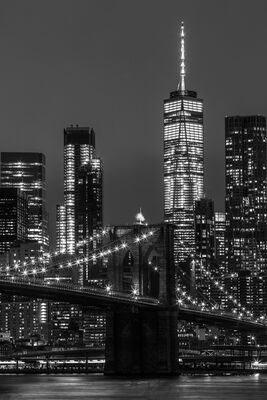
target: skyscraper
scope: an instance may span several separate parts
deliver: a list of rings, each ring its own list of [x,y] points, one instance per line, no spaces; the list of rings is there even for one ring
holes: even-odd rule
[[[103,221],[103,217],[102,213],[103,209],[102,199],[103,193],[103,168],[101,159],[96,156],[95,145],[95,135],[94,130],[88,127],[70,126],[64,130],[64,206],[57,206],[57,250],[62,253],[66,252],[70,254],[87,255],[98,247],[101,243],[99,232],[102,228]],[[91,322],[96,318],[96,321],[103,321],[102,313],[91,310],[81,310],[81,307],[75,307],[75,312],[87,316],[84,319],[84,343],[89,341],[91,345],[97,345],[98,341],[93,344],[91,338],[95,337],[92,324],[88,324],[88,317]],[[84,262],[72,268],[72,280],[81,284],[86,284],[91,277],[90,274],[89,262]],[[62,314],[69,315],[69,319],[73,311],[66,304],[58,303],[57,308],[62,310]],[[104,328],[104,322],[98,326],[103,336]],[[97,273],[94,277],[94,284],[99,285]],[[94,264],[93,272],[97,272],[96,265],[97,261],[92,261]]]
[[[27,195],[28,201],[28,230],[27,235],[29,240],[34,240],[39,242],[45,248],[47,248],[49,243],[48,236],[48,215],[46,211],[46,187],[45,164],[45,157],[42,153],[19,152],[1,152],[1,186],[8,188],[18,188]]]
[[[225,204],[226,214],[226,238],[225,242],[226,262],[226,267],[228,272],[240,272],[240,270],[249,270],[255,274],[262,273],[266,273],[267,251],[267,200],[266,196],[267,182],[266,164],[267,160],[266,127],[266,120],[264,116],[256,115],[258,116],[236,116],[226,117],[225,122],[225,139],[226,161],[225,167],[226,183],[226,200]]]
[[[203,196],[203,166],[204,162],[203,147],[203,100],[197,97],[197,93],[186,89],[185,80],[185,66],[184,27],[182,22],[181,27],[181,51],[180,82],[177,90],[170,93],[170,98],[164,101],[164,204],[165,222],[175,223],[175,241],[174,245],[175,259],[176,264],[187,260],[190,254],[194,253],[195,249],[194,214],[194,207],[195,201]]]
[[[236,116],[226,117],[225,122],[226,178],[226,229],[225,240],[226,270],[229,274],[234,273],[238,298],[241,304],[249,307],[254,313],[266,312],[266,289],[267,253],[267,176],[266,172],[267,154],[266,131],[266,117],[259,115],[254,116]]]

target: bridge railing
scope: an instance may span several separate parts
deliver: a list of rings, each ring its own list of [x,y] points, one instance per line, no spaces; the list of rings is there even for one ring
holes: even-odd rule
[[[116,291],[111,289],[107,290],[106,288],[93,287],[77,285],[65,283],[55,283],[54,280],[52,284],[48,281],[38,280],[40,279],[34,279],[30,280],[26,278],[13,276],[11,277],[3,276],[5,277],[0,277],[0,281],[8,282],[14,285],[18,285],[20,284],[38,287],[56,289],[60,291],[69,291],[73,293],[85,293],[94,294],[105,298],[112,297],[118,299],[125,300],[129,300],[133,302],[158,305],[159,304],[159,300],[155,298],[129,294]]]

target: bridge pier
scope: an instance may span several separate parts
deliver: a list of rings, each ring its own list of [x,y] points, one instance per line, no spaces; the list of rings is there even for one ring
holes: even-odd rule
[[[171,375],[178,374],[178,350],[177,327],[177,310],[170,308],[155,310],[144,310],[134,306],[131,310],[127,309],[123,310],[108,310],[106,324],[106,349],[105,374],[114,375],[155,375],[159,374],[166,375]]]

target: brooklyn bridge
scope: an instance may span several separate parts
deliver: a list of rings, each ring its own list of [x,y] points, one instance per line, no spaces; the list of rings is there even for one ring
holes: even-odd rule
[[[245,332],[265,333],[267,329],[264,316],[254,317],[251,311],[242,306],[231,292],[226,289],[222,283],[217,280],[205,266],[201,265],[203,272],[219,293],[223,293],[232,305],[232,309],[225,309],[219,304],[209,299],[201,300],[197,293],[192,294],[181,282],[173,257],[174,227],[168,224],[124,226],[109,232],[109,239],[105,245],[93,252],[88,253],[86,257],[78,252],[74,255],[51,253],[38,258],[2,267],[0,281],[0,291],[9,294],[79,304],[106,311],[105,374],[163,374],[170,375],[178,373],[178,359],[179,353],[178,344],[177,323],[181,320]],[[86,284],[80,276],[85,267],[97,268],[98,260],[109,260],[106,274],[105,285],[99,287]],[[71,272],[72,280],[68,281],[60,279],[63,272]],[[125,263],[125,259],[130,257],[131,263]],[[103,237],[108,232],[102,231]]]

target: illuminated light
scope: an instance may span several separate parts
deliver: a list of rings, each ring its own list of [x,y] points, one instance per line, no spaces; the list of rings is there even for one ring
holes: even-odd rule
[[[140,242],[140,238],[138,236],[135,240],[135,242],[138,242],[136,243]]]
[[[127,246],[127,244],[126,243],[122,243],[121,248],[126,248]]]
[[[32,271],[33,274],[36,274],[37,272],[36,268],[35,270],[34,268]]]
[[[109,295],[111,292],[111,285],[108,284],[106,287],[106,290]]]
[[[78,266],[80,264],[80,260],[77,260],[76,263]]]
[[[59,268],[62,269],[63,267],[62,263],[61,265],[60,263]]]
[[[46,269],[44,267],[40,270],[44,273],[46,272]]]
[[[23,273],[23,275],[27,275],[28,271],[27,273],[27,270],[24,270]]]
[[[72,263],[71,265],[71,262],[68,262],[67,266],[68,264],[68,267],[71,267]]]

